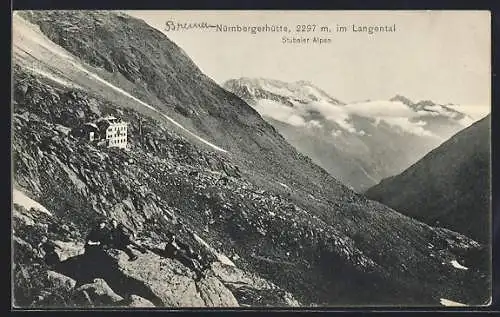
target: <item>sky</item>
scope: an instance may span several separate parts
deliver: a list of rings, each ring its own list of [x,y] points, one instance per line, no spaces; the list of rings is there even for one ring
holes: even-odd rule
[[[306,80],[323,89],[333,97],[347,103],[369,100],[386,100],[399,93],[415,101],[428,100],[444,104],[453,103],[481,112],[490,111],[490,15],[488,11],[278,11],[126,11],[130,15],[140,18],[164,33],[187,53],[204,73],[220,84],[229,79],[244,77],[272,78],[289,82]],[[231,25],[285,25],[293,31],[289,33],[257,33],[217,32],[213,30],[197,29],[167,31],[165,25],[168,20],[177,23],[201,23]],[[318,37],[331,39],[330,44],[283,44],[282,36],[291,37]],[[361,26],[381,25],[396,26],[396,31],[382,33],[352,32],[353,25],[357,28]],[[320,26],[327,26],[334,30],[337,24],[348,27],[348,32],[320,33]],[[301,24],[316,25],[315,32],[297,33],[295,27]]]

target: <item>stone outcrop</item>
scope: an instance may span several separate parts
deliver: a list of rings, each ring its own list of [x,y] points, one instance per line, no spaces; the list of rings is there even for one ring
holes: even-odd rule
[[[250,306],[276,306],[297,307],[301,305],[293,296],[293,295],[281,289],[272,283],[254,274],[249,273],[235,267],[216,262],[211,266],[214,273],[227,288],[229,288],[238,300],[241,305]]]
[[[126,301],[126,305],[129,307],[139,307],[137,308],[146,307],[155,307],[155,305],[150,301],[134,294],[130,296],[130,298]]]
[[[61,289],[65,291],[70,292],[74,289],[76,285],[76,281],[73,279],[57,272],[55,272],[51,270],[47,271],[47,278],[50,284],[48,285],[50,288],[54,288]]]
[[[142,284],[152,292],[150,296],[161,302],[162,306],[173,307],[237,307],[238,303],[229,289],[227,289],[216,277],[208,276],[198,282],[194,281],[194,273],[190,271],[179,262],[175,260],[161,257],[152,253],[145,255],[140,255],[136,261],[130,262],[125,254],[121,252],[118,252],[113,255],[117,262],[117,268],[123,275],[136,281]]]
[[[79,299],[81,304],[85,306],[89,305],[94,307],[107,306],[114,306],[121,301],[123,301],[123,297],[115,293],[107,283],[103,279],[97,278],[90,284],[85,284],[81,286],[75,290],[74,297]]]

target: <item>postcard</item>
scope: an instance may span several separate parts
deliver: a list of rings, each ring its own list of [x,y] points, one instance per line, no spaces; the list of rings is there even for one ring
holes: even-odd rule
[[[184,308],[403,307],[490,306],[492,294],[491,242],[491,58],[490,11],[233,11],[172,11],[26,10],[13,12],[12,75],[12,306],[17,309]]]

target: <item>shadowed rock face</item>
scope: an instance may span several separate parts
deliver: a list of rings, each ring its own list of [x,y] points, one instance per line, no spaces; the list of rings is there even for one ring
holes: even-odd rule
[[[234,307],[240,306],[238,299],[244,301],[266,301],[294,305],[299,304],[291,295],[266,280],[240,270],[236,273],[227,273],[220,279],[216,273],[224,270],[225,264],[215,262],[212,267],[200,281],[195,281],[195,274],[176,260],[160,256],[150,251],[139,255],[136,261],[130,262],[124,252],[113,249],[91,254],[81,254],[63,257],[60,263],[47,266],[43,262],[43,254],[38,254],[31,244],[15,236],[16,273],[26,282],[37,281],[37,285],[16,284],[17,289],[32,292],[24,295],[29,297],[24,299],[17,295],[18,306],[30,305],[37,307],[100,307],[104,306],[123,307]],[[47,221],[52,224],[51,228],[57,232],[59,228],[53,223],[53,219],[47,219],[35,210],[20,210],[17,214],[25,217],[16,217],[16,234],[22,235],[33,244],[44,236],[61,239],[61,234],[44,230]],[[56,239],[54,243],[59,246],[57,250],[58,254],[67,255],[73,253],[76,247],[69,242],[63,243]],[[224,284],[228,278],[237,283],[244,283],[247,288],[246,292],[234,292]],[[24,222],[27,217],[34,217],[38,224]],[[31,235],[22,234],[28,231]],[[19,257],[23,253],[26,257]]]
[[[137,295],[160,307],[201,307],[210,306],[215,307],[238,306],[238,303],[231,292],[221,284],[217,278],[207,277],[198,282],[193,281],[194,274],[188,270],[175,260],[163,258],[151,253],[140,255],[136,261],[130,262],[122,251],[111,250],[101,255],[91,257],[84,255],[63,262],[58,266],[58,270],[72,276],[82,283],[89,281],[95,282],[81,286],[76,291],[81,291],[91,288],[95,294],[108,296],[111,305],[123,300],[121,296],[126,297]],[[105,287],[99,281],[96,285],[95,279],[105,279],[110,289],[121,295],[119,298]],[[98,300],[97,303],[105,304],[105,300]]]
[[[112,290],[126,301],[135,294],[158,306],[220,305],[285,305],[408,304],[438,304],[441,297],[469,303],[480,303],[487,294],[480,271],[458,271],[448,262],[481,246],[472,240],[448,231],[443,231],[413,220],[351,191],[299,154],[241,100],[203,77],[182,52],[163,35],[137,20],[107,13],[37,12],[31,18],[48,37],[73,53],[77,60],[91,62],[89,55],[99,53],[112,64],[95,71],[142,98],[152,98],[157,94],[136,91],[124,74],[131,70],[134,60],[141,73],[151,71],[147,76],[136,74],[130,78],[154,78],[157,87],[182,87],[154,97],[169,98],[179,105],[212,116],[208,132],[193,122],[181,121],[194,131],[226,147],[230,155],[206,147],[139,106],[110,93],[96,82],[74,76],[76,72],[68,71],[63,74],[84,87],[77,88],[65,86],[26,68],[19,59],[15,68],[13,133],[14,185],[48,209],[54,216],[31,212],[15,206],[14,238],[16,242],[16,261],[45,271],[34,249],[43,233],[55,240],[79,245],[98,217],[117,219],[136,231],[140,240],[152,250],[146,255],[139,255],[137,262],[126,262],[122,253],[108,252],[92,264],[63,244],[65,259],[59,272],[77,280],[80,285],[92,283],[95,278],[102,278]],[[129,150],[99,147],[73,138],[63,131],[109,113],[129,122]],[[234,262],[236,269],[215,266],[205,279],[194,284],[192,273],[175,261],[162,258],[152,251],[163,246],[166,230],[174,231],[180,239],[201,253],[210,262]],[[25,290],[42,291],[46,286],[20,283],[15,294],[24,305],[30,305],[36,296],[23,295]],[[137,44],[153,63],[155,68],[129,52]],[[91,40],[85,33],[95,25],[101,30]],[[55,67],[65,61],[38,61]],[[168,101],[155,103],[168,113]],[[79,27],[66,35],[67,23]],[[430,240],[440,246],[433,250],[427,246]],[[171,75],[160,74],[168,63]],[[227,112],[222,111],[224,104],[231,104]],[[158,43],[159,47],[149,47],[147,43]],[[209,90],[217,99],[206,95]]]
[[[235,296],[241,305],[250,306],[278,306],[282,307],[289,306],[300,306],[300,303],[296,300],[288,293],[284,291],[274,284],[254,274],[242,270],[232,266],[225,265],[219,262],[215,262],[212,266],[214,274]]]
[[[488,245],[491,234],[490,225],[491,192],[490,177],[490,115],[458,133],[449,140],[431,152],[418,162],[399,175],[384,180],[379,184],[369,189],[366,194],[370,198],[381,202],[407,215],[432,225],[441,226],[459,232]]]
[[[225,278],[220,278],[214,273],[224,271],[225,264],[214,262],[214,271],[210,270],[203,279],[197,282],[193,281],[195,274],[175,260],[161,257],[153,253],[140,254],[136,261],[130,262],[125,254],[121,251],[111,249],[107,251],[90,255],[84,254],[71,257],[51,267],[47,274],[48,279],[44,286],[46,295],[34,302],[34,306],[88,306],[92,307],[109,306],[128,306],[141,307],[154,305],[160,307],[233,307],[240,306],[231,289],[226,287],[224,283],[229,279],[236,283],[244,283],[247,288],[246,297],[235,291],[236,295],[243,299],[251,300],[253,295],[254,299],[271,298],[279,302],[298,305],[296,301],[289,293],[281,291],[280,288],[255,275],[249,275],[240,270],[240,274],[225,272]],[[66,292],[66,301],[57,304],[47,300],[58,291]],[[22,265],[32,265],[40,260],[36,260]],[[17,246],[16,251],[21,251],[22,247]]]

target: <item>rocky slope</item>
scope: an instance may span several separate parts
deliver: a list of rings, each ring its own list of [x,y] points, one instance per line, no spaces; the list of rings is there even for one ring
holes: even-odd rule
[[[215,261],[204,278],[199,281],[194,281],[194,273],[175,260],[155,254],[153,248],[133,262],[128,261],[128,257],[121,251],[112,249],[99,255],[83,254],[83,246],[75,236],[81,234],[77,226],[71,226],[71,233],[66,221],[62,226],[57,217],[44,215],[34,208],[28,211],[21,203],[14,206],[14,241],[15,253],[14,270],[15,286],[14,293],[16,306],[47,307],[100,307],[105,306],[128,307],[210,307],[264,306],[268,305],[295,306],[299,305],[292,295],[266,280],[227,264]],[[58,264],[47,266],[43,260],[44,253],[35,247],[43,236],[48,236],[57,246],[56,251],[62,261]]]
[[[490,224],[491,194],[490,175],[491,171],[490,154],[490,115],[457,134],[399,175],[387,179],[367,191],[367,196],[383,203],[403,213],[432,225],[441,226],[464,234],[484,243],[488,243],[491,236]]]
[[[429,101],[421,101],[417,103],[398,95],[388,101],[370,101],[351,104],[346,104],[332,97],[311,83],[302,81],[292,83],[260,78],[241,78],[229,80],[224,83],[224,87],[247,101],[297,149],[344,183],[361,192],[378,183],[381,179],[400,173],[446,139],[472,122],[470,117],[454,109],[452,105],[439,105]]]
[[[186,55],[162,34],[136,19],[107,12],[47,12],[22,14],[38,25],[46,36],[19,16],[14,25],[14,100],[13,131],[14,187],[34,202],[28,211],[14,205],[16,305],[43,305],[45,297],[53,305],[128,305],[195,306],[273,305],[438,304],[441,297],[478,305],[488,299],[488,271],[469,261],[470,254],[481,251],[479,243],[447,230],[437,229],[411,219],[351,191],[295,150],[245,102],[216,85],[196,69]],[[102,217],[118,219],[135,230],[149,251],[135,262],[124,261],[121,251],[112,250],[91,261],[78,251],[90,226]],[[107,113],[129,121],[129,148],[125,150],[98,147],[74,138],[67,131]],[[207,278],[197,283],[179,263],[158,256],[166,230],[172,230],[184,241],[201,252],[212,265]],[[37,255],[36,246],[42,234],[61,245],[65,259],[60,266],[46,268]],[[34,284],[34,276],[57,276],[71,292],[62,291],[44,278]],[[200,114],[200,119],[182,119],[173,106]],[[458,270],[452,264],[453,260],[472,267],[468,270]],[[129,79],[124,75],[136,68],[141,70]],[[47,213],[36,213],[39,203]],[[160,87],[174,87],[165,94]],[[89,28],[97,31],[88,36]],[[140,47],[140,58],[134,48]]]

